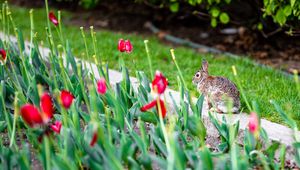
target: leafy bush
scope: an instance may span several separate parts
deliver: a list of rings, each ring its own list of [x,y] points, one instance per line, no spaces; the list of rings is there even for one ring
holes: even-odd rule
[[[200,97],[196,103],[192,102],[189,92],[184,82],[173,51],[171,51],[172,58],[178,70],[180,89],[180,104],[173,102],[174,110],[164,108],[165,90],[167,85],[166,80],[161,73],[156,74],[152,84],[143,72],[137,71],[138,87],[134,89],[122,60],[125,52],[129,55],[132,50],[132,46],[128,40],[119,42],[120,58],[120,69],[122,73],[122,80],[114,86],[110,85],[110,80],[108,66],[101,63],[95,44],[95,33],[91,27],[91,43],[94,47],[93,51],[86,51],[86,55],[93,54],[98,72],[88,71],[89,63],[82,61],[76,61],[72,54],[70,46],[61,29],[60,17],[56,18],[54,14],[49,17],[47,31],[48,44],[50,49],[48,61],[44,61],[45,57],[40,53],[36,37],[32,34],[29,52],[26,52],[22,31],[18,29],[13,20],[7,4],[3,4],[1,28],[5,35],[9,35],[9,27],[13,25],[17,44],[4,37],[0,42],[1,53],[0,78],[0,126],[3,136],[0,145],[0,166],[4,169],[30,169],[32,161],[39,162],[44,169],[180,169],[221,169],[248,169],[253,168],[276,169],[285,168],[285,145],[270,141],[266,133],[260,127],[257,115],[250,120],[249,129],[245,130],[244,145],[239,145],[237,139],[239,127],[239,122],[232,124],[227,123],[225,118],[221,120],[216,119],[214,114],[210,114],[210,118],[222,138],[217,148],[207,146],[204,139],[208,137],[202,118],[203,97]],[[287,123],[293,128],[294,132],[298,131],[296,124],[277,104],[272,102]],[[295,132],[295,160],[299,166],[300,140]],[[275,151],[280,149],[281,153],[278,161],[274,161]],[[81,28],[82,40],[88,46],[85,32]],[[61,37],[59,42],[53,42],[53,35]],[[148,54],[149,67],[152,72],[151,58]],[[253,103],[253,111],[259,112],[257,106]],[[34,20],[30,21],[32,32],[34,27]],[[102,81],[97,81],[96,74],[100,75]],[[51,34],[54,26],[58,34]],[[150,50],[147,45],[145,40],[146,51]],[[162,116],[167,110],[167,117]],[[158,94],[152,96],[151,91]],[[150,105],[157,108],[151,110]]]
[[[270,20],[282,28],[287,29],[286,33],[292,35],[294,30],[299,29],[300,11],[300,1],[295,0],[285,1],[263,0],[261,2],[257,1],[243,2],[241,3],[250,3],[253,11],[249,11],[253,16],[251,23],[247,23],[248,25],[252,23],[251,27],[254,26],[259,30],[270,27],[269,22]],[[212,27],[217,27],[219,23],[224,24],[230,23],[230,18],[238,16],[230,16],[234,14],[229,10],[235,10],[234,5],[238,5],[237,1],[227,0],[149,0],[137,0],[135,1],[131,1],[131,3],[142,3],[147,1],[146,5],[147,4],[151,4],[163,8],[165,8],[173,12],[184,12],[189,13],[192,11],[183,11],[187,9],[181,9],[182,6],[187,6],[194,7],[194,14],[198,16],[198,12],[209,14]],[[75,4],[76,2],[85,8],[93,8],[99,3],[104,2],[97,0],[81,0],[77,1],[73,0]],[[73,1],[72,0],[64,0],[66,1]],[[271,28],[272,30],[277,28]]]

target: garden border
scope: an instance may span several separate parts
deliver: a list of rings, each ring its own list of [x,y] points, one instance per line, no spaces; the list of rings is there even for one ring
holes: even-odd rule
[[[270,139],[270,140],[277,141],[286,145],[288,149],[291,148],[294,141],[293,136],[293,130],[283,125],[269,121],[265,119],[261,119],[261,127],[264,128]],[[248,124],[249,115],[245,113],[241,113],[239,114],[229,115],[219,114],[215,114],[217,119],[221,120],[223,116],[231,123],[238,121],[240,121],[240,127],[239,125],[240,130],[244,130]],[[217,134],[216,130],[213,125],[209,120],[207,105],[204,105],[202,112],[203,117],[205,125],[207,128],[207,135],[213,135]],[[169,109],[173,109],[173,103],[172,98],[169,96],[172,95],[176,104],[180,104],[180,93],[171,89],[167,89],[165,93]],[[84,69],[92,70],[95,74],[95,78],[99,79],[100,78],[96,64],[92,63],[75,58],[75,62],[82,61]],[[114,85],[122,80],[122,73],[118,72],[119,71],[109,69],[110,84]],[[9,40],[14,43],[17,43],[17,38],[13,36],[8,36],[0,32],[0,38],[5,40]],[[43,59],[48,60],[47,56],[50,52],[49,48],[39,47]],[[130,77],[134,90],[137,90],[139,84],[137,79],[133,77]],[[25,52],[28,53],[30,52],[30,42],[25,40]],[[197,101],[196,98],[192,98],[193,103]],[[295,133],[299,136],[300,132]]]

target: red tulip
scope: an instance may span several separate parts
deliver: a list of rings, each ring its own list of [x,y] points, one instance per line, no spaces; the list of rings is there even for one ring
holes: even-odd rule
[[[107,90],[106,81],[104,78],[102,78],[98,81],[97,85],[97,89],[98,93],[102,94],[102,95],[106,93]]]
[[[62,125],[63,124],[59,121],[57,121],[49,127],[55,132],[59,134],[60,134],[61,129]]]
[[[31,127],[32,127],[37,124],[42,124],[44,123],[42,117],[40,113],[36,107],[30,104],[25,104],[25,105],[21,107],[21,115],[24,121]]]
[[[168,83],[167,79],[163,76],[161,72],[157,71],[156,72],[155,77],[153,81],[152,82],[152,89],[155,89],[156,86],[158,94],[160,94],[164,93],[165,90],[168,84]]]
[[[151,102],[147,104],[140,108],[141,111],[144,112],[156,106],[157,112],[159,112],[158,107],[159,109],[158,104],[156,99]],[[167,111],[164,103],[163,100],[159,99],[161,109],[162,117],[165,118],[166,114]]]
[[[125,52],[129,53],[132,52],[133,48],[133,47],[130,41],[129,40],[125,40],[125,41],[122,39],[120,39],[118,43],[118,50],[121,52]]]
[[[93,135],[92,139],[90,143],[90,146],[93,147],[96,143],[98,139],[98,135],[96,130]]]
[[[120,52],[124,52],[125,50],[125,41],[122,39],[120,39],[118,43],[118,49]]]
[[[125,40],[124,44],[125,42],[125,51],[128,53],[132,52],[133,48],[133,47],[130,41],[129,40]]]
[[[51,13],[50,11],[48,18],[49,16],[49,20],[56,26],[59,24],[58,21],[58,20],[52,11]]]
[[[54,112],[52,100],[49,94],[48,93],[44,93],[41,97],[40,102],[40,106],[43,113],[44,117],[43,117],[45,122],[49,122],[47,121],[53,117],[53,115]]]
[[[249,125],[248,123],[249,131],[254,134],[258,132],[259,128],[259,120],[257,114],[255,112],[251,112],[249,119]]]
[[[74,96],[72,95],[73,94],[65,90],[62,90],[60,98],[61,98],[61,100],[62,104],[65,109],[69,109],[72,104],[72,102],[74,98]]]
[[[6,51],[4,49],[0,49],[0,54],[1,56],[0,61],[5,62],[6,60]]]
[[[44,93],[41,97],[40,101],[40,105],[41,111],[38,110],[34,105],[30,104],[25,104],[25,105],[21,107],[21,115],[24,121],[31,127],[32,127],[38,124],[43,124],[48,122],[53,116],[54,111],[52,101],[50,96],[48,93]]]

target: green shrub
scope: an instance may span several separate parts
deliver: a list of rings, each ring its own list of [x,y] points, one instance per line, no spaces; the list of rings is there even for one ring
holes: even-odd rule
[[[258,30],[262,30],[266,25],[265,23],[273,22],[280,27],[286,30],[288,34],[292,34],[295,29],[299,28],[299,24],[296,23],[300,18],[300,1],[294,0],[284,1],[264,0],[261,2],[240,2],[243,3],[251,3],[252,9],[257,9],[261,11],[251,24],[255,26]],[[210,16],[211,26],[216,27],[221,24],[228,24],[231,18],[230,15],[234,15],[228,12],[238,1],[224,0],[147,0],[147,4],[151,4],[157,6],[161,8],[165,8],[170,11],[175,13],[180,11],[185,12],[189,12],[184,9],[180,7],[185,6],[192,7],[196,15],[198,10],[202,13],[206,13]],[[87,9],[94,8],[100,3],[104,1],[94,0],[56,0],[59,1],[69,1],[76,3],[81,6]],[[132,3],[142,3],[146,0],[131,0]],[[255,10],[253,14],[257,15]]]

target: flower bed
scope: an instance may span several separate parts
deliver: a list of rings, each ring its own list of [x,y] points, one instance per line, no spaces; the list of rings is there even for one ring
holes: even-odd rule
[[[259,109],[255,103],[248,108],[252,111],[249,129],[245,130],[244,144],[239,144],[237,139],[239,123],[231,124],[225,121],[219,121],[210,113],[210,118],[221,138],[210,141],[202,119],[203,96],[199,98],[197,102],[193,103],[175,58],[174,51],[171,51],[172,58],[178,69],[179,82],[181,89],[180,105],[174,102],[172,111],[165,101],[165,91],[167,87],[167,80],[162,73],[153,71],[150,55],[148,55],[149,68],[154,79],[150,81],[142,72],[136,72],[139,83],[137,90],[134,89],[123,61],[124,57],[130,56],[133,47],[129,40],[122,40],[116,44],[120,53],[120,69],[122,73],[122,81],[113,86],[110,85],[110,79],[107,65],[102,65],[100,56],[97,55],[94,33],[91,28],[92,45],[94,45],[94,51],[86,51],[86,55],[93,54],[101,78],[97,80],[94,72],[90,72],[82,68],[86,63],[80,61],[76,62],[68,43],[64,38],[62,33],[60,15],[56,18],[54,14],[50,12],[47,32],[50,51],[48,63],[44,61],[33,33],[31,38],[32,46],[29,54],[25,52],[25,44],[20,30],[15,30],[15,34],[18,38],[17,45],[7,41],[1,41],[0,91],[1,115],[1,128],[7,137],[2,141],[0,151],[2,167],[30,169],[33,156],[44,169],[76,169],[80,168],[99,169],[109,168],[118,169],[180,169],[193,168],[211,169],[226,168],[235,169],[256,168],[274,169],[295,166],[285,163],[286,146],[276,142],[270,142],[264,130],[259,125]],[[7,35],[9,30],[6,26],[15,24],[9,12],[9,8],[4,4],[3,18],[2,29]],[[297,126],[274,101],[274,105],[288,123],[297,133]],[[299,139],[295,132],[295,162],[299,163]],[[51,27],[52,22],[61,42],[54,42]],[[278,160],[273,159],[277,150],[281,153]],[[87,48],[86,35],[82,30],[83,39]],[[146,50],[148,50],[147,41],[145,41]]]

